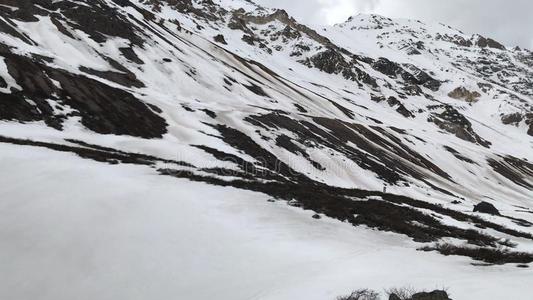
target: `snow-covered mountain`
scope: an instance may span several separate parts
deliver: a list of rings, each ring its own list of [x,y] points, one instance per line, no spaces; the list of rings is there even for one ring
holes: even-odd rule
[[[509,264],[498,269],[518,283],[528,274],[514,266],[533,262],[533,217],[533,51],[507,47],[488,37],[467,34],[443,24],[429,24],[412,20],[396,20],[374,15],[355,15],[339,25],[312,29],[289,16],[285,11],[261,7],[248,0],[0,0],[0,131],[2,176],[23,181],[13,187],[13,179],[1,184],[11,198],[0,205],[3,213],[32,219],[38,206],[19,206],[20,198],[29,202],[63,197],[70,186],[103,199],[117,196],[99,179],[79,179],[73,169],[78,163],[95,176],[121,176],[119,187],[152,185],[165,189],[150,196],[196,198],[199,202],[219,194],[223,202],[206,202],[205,207],[230,205],[234,198],[265,203],[267,198],[281,205],[264,214],[282,230],[293,231],[275,222],[287,219],[294,223],[320,230],[348,230],[339,237],[374,235],[371,229],[381,230],[364,249],[386,244],[398,249],[375,257],[403,256],[426,262],[426,254],[441,265],[456,259],[436,254],[467,256],[454,270],[480,274],[484,271],[467,263]],[[13,248],[4,252],[24,261],[28,254],[15,255],[26,240],[12,238],[30,223],[11,221],[0,234]],[[447,278],[438,284],[456,283],[459,295],[468,295],[467,283]],[[492,215],[473,211],[480,201],[499,210]],[[297,295],[296,288],[285,294],[268,293],[255,297],[277,299]],[[269,231],[253,247],[258,254],[262,245],[277,238]],[[249,299],[256,290],[224,295],[233,299]],[[185,216],[200,209],[187,200]],[[22,174],[41,174],[37,182]],[[53,194],[28,194],[27,188]],[[129,191],[137,204],[150,207]],[[428,270],[414,268],[413,278]],[[318,241],[331,239],[321,232]],[[330,288],[347,289],[341,283]],[[40,162],[48,158],[59,163]],[[414,251],[422,247],[433,252]],[[173,203],[168,209],[180,210]],[[14,295],[3,289],[0,294]],[[46,205],[40,213],[48,214]]]

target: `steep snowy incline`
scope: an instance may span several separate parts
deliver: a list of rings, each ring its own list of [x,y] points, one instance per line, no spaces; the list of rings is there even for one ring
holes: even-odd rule
[[[459,247],[479,247],[510,250],[502,257],[480,257],[468,251],[454,253],[489,263],[520,263],[532,261],[529,244],[533,238],[532,192],[533,186],[533,123],[531,90],[532,54],[529,50],[507,49],[491,39],[468,36],[444,26],[372,16],[357,16],[342,24],[317,31],[299,23],[282,10],[262,8],[249,1],[98,0],[93,1],[0,1],[0,143],[73,153],[82,158],[110,164],[136,164],[164,176],[190,180],[267,194],[279,201],[357,226],[365,226],[406,236],[424,246],[447,242]],[[473,207],[483,200],[498,208],[499,216],[473,212]],[[479,67],[482,59],[491,70]]]

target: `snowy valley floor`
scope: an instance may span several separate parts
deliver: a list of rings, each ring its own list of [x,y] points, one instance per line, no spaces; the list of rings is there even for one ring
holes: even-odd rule
[[[140,166],[120,165],[114,166],[82,159],[74,155],[38,148],[0,144],[0,283],[0,299],[102,299],[203,299],[242,300],[246,299],[307,300],[332,299],[358,288],[372,288],[379,291],[396,286],[411,286],[418,289],[448,288],[453,299],[531,299],[533,271],[512,265],[481,267],[471,266],[472,259],[464,257],[445,257],[439,254],[415,251],[419,245],[404,236],[356,227],[326,218],[319,220],[311,219],[312,213],[280,203],[270,203],[266,194],[221,187],[158,175],[153,169]]]

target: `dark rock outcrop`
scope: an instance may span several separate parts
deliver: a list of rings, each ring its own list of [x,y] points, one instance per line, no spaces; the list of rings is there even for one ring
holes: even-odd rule
[[[413,72],[410,72],[405,69],[401,65],[386,58],[382,57],[372,63],[371,62],[371,67],[377,71],[388,76],[389,77],[395,79],[399,77],[406,83],[410,85],[416,85],[423,86],[433,91],[438,91],[441,85],[441,82],[433,78],[428,74],[422,70],[413,65],[407,64],[404,66]]]
[[[436,291],[428,292],[422,292],[414,294],[411,298],[411,300],[451,300],[448,295],[447,292],[440,290],[434,290]]]
[[[394,293],[391,293],[389,296],[389,300],[402,300],[399,296]]]
[[[416,73],[412,74],[416,80],[416,84],[421,85],[435,92],[439,90],[442,84],[440,81],[435,79],[425,72],[421,70],[418,69]]]
[[[220,43],[226,45],[227,45],[227,43],[224,36],[225,35],[219,34],[215,36],[214,39],[215,42]]]
[[[360,69],[352,62],[348,62],[341,53],[332,48],[331,48],[319,53],[304,61],[302,63],[310,67],[315,67],[324,72],[331,74],[341,74],[345,79],[355,81],[361,81],[373,87],[377,87],[376,81],[368,74]]]
[[[381,57],[372,64],[372,68],[379,72],[388,76],[392,78],[396,78],[399,73],[401,73],[402,69],[398,64],[391,61],[386,58]]]
[[[438,32],[435,39],[440,40],[452,43],[458,46],[465,47],[472,47],[473,45],[472,41],[463,37],[459,35],[450,35],[446,34],[442,35]]]
[[[428,292],[422,292],[416,293],[409,297],[405,295],[400,296],[394,292],[389,295],[389,300],[451,300],[448,295],[446,291],[440,290],[434,290],[436,291]]]
[[[500,213],[498,209],[493,205],[487,202],[482,202],[474,206],[474,210],[472,211],[477,212],[484,213],[494,215],[500,215]]]
[[[508,125],[510,124],[517,125],[522,121],[524,117],[519,113],[513,113],[511,114],[503,115],[501,118],[503,124]]]
[[[470,91],[464,87],[459,87],[448,93],[448,96],[454,99],[461,100],[463,100],[467,102],[477,102],[481,95],[479,92],[475,91]]]
[[[486,38],[481,36],[479,36],[478,41],[477,39],[476,45],[482,48],[486,48],[487,47],[502,50],[506,50],[506,47],[504,46],[500,43],[490,38]]]
[[[387,102],[391,107],[395,107],[397,112],[407,118],[412,118],[414,117],[413,113],[406,108],[397,98],[391,96],[391,97],[388,98]]]
[[[494,158],[489,158],[487,161],[489,165],[493,170],[514,183],[527,189],[532,190],[533,188],[533,184],[530,183],[528,179],[533,177],[533,163],[529,162],[525,159],[521,159],[511,156],[500,157]]]
[[[81,123],[87,128],[98,133],[105,134],[128,135],[146,138],[160,138],[166,131],[166,121],[162,118],[149,106],[127,91],[109,86],[99,81],[81,75],[73,74],[63,70],[52,68],[42,63],[37,60],[3,51],[0,53],[4,58],[9,73],[23,89],[8,96],[3,97],[8,101],[2,101],[2,111],[0,118],[25,122],[42,120],[49,126],[58,129],[62,129],[62,122],[68,118],[76,116],[81,117]]]
[[[436,124],[441,129],[453,134],[459,138],[467,141],[481,145],[487,148],[492,144],[488,141],[482,138],[473,130],[471,122],[467,118],[454,108],[448,105],[446,105],[443,112],[439,113],[434,113],[429,117],[428,121]]]
[[[526,124],[530,126],[529,127],[527,134],[531,136],[533,136],[533,113],[529,113],[527,114],[526,115]]]

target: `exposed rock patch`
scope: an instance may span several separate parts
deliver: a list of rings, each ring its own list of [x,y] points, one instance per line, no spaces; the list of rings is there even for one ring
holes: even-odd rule
[[[476,44],[478,47],[485,48],[487,47],[502,50],[506,50],[505,46],[504,46],[500,43],[490,38],[486,38],[481,36],[478,36],[478,38]]]
[[[533,178],[533,164],[523,159],[521,159],[511,156],[504,156],[506,157],[491,158],[487,160],[488,164],[493,170],[517,185],[524,187],[528,189],[533,189],[533,184],[528,181],[529,178]]]
[[[434,113],[429,117],[428,121],[436,124],[441,129],[453,134],[457,137],[464,140],[481,145],[488,148],[491,144],[491,142],[487,141],[482,138],[473,130],[471,122],[467,119],[453,107],[446,105],[441,113]]]
[[[348,62],[343,55],[334,49],[330,48],[313,56],[302,63],[311,67],[315,67],[324,72],[331,74],[341,74],[346,79],[358,82],[359,80],[372,86],[377,87],[376,81],[365,72],[356,67],[352,62]]]
[[[500,213],[498,209],[493,205],[487,202],[482,202],[474,206],[474,212],[479,212],[494,215],[500,215]]]
[[[162,137],[166,130],[166,122],[149,107],[130,93],[123,90],[111,87],[93,79],[84,76],[72,74],[66,71],[51,68],[29,58],[9,53],[0,53],[4,56],[9,73],[22,87],[22,91],[7,97],[8,100],[1,105],[7,110],[0,114],[5,119],[16,119],[20,121],[32,121],[43,120],[50,126],[61,130],[63,121],[67,118],[75,116],[81,117],[81,123],[88,128],[96,132],[104,134],[130,135],[148,138]],[[69,107],[72,111],[64,114],[58,113],[51,107],[50,100],[60,106]],[[61,86],[55,86],[57,81]]]
[[[227,43],[224,36],[225,35],[219,34],[215,36],[214,39],[215,42],[220,43],[224,45],[227,45]]]
[[[448,96],[454,99],[461,100],[463,100],[467,102],[477,102],[481,96],[480,92],[474,91],[470,91],[464,87],[459,87],[448,93]]]
[[[519,113],[513,113],[511,114],[503,115],[501,118],[503,124],[508,125],[510,124],[517,125],[521,122],[523,121],[524,117]]]

